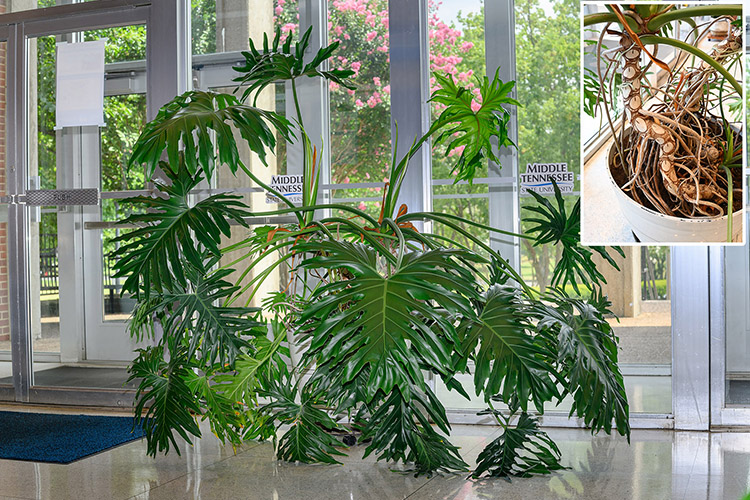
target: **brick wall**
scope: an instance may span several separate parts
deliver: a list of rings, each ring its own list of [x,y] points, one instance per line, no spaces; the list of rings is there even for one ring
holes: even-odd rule
[[[7,223],[0,221],[0,341],[9,340],[10,334],[8,294],[7,235]],[[6,52],[6,46],[5,42],[0,42],[0,193],[5,194],[6,164]],[[0,14],[6,13],[6,0],[0,0]]]

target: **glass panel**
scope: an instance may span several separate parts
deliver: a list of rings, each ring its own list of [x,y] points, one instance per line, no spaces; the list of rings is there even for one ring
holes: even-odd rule
[[[127,208],[112,200],[105,200],[100,207],[42,207],[38,210],[30,208],[30,291],[34,386],[123,388],[128,377],[122,361],[132,358],[132,346],[123,322],[133,306],[128,297],[119,298],[120,283],[112,279],[111,259],[116,231],[103,231],[90,238],[83,231],[80,216],[109,221],[120,220],[127,212]],[[116,64],[136,61],[134,73],[145,80],[146,26],[127,26],[29,39],[29,186],[47,189],[99,186],[102,191],[142,189],[145,185],[143,175],[136,169],[128,170],[125,165],[144,121],[146,101],[144,94],[106,95],[104,102],[105,127],[71,127],[55,131],[56,87],[56,43],[61,42],[80,42],[106,38],[105,55],[105,79],[110,80],[120,69]],[[86,365],[95,360],[99,366]],[[93,280],[84,286],[87,276]]]
[[[386,178],[391,156],[390,95],[390,73],[388,27],[388,2],[383,0],[372,0],[367,2],[331,1],[328,6],[328,41],[341,43],[331,63],[341,69],[349,69],[355,72],[353,79],[356,90],[348,90],[334,83],[330,83],[330,114],[331,182],[335,184],[356,183],[372,183],[381,187]],[[332,199],[359,198],[358,190],[331,190]],[[379,210],[381,201],[363,202],[374,205]]]
[[[726,365],[725,400],[726,406],[750,406],[750,255],[747,247],[727,247],[725,251],[725,261],[726,277],[725,281],[726,301],[725,312],[726,330]]]
[[[7,205],[0,205],[0,385],[12,385],[12,369],[10,359],[10,325],[8,292],[9,280],[9,272],[7,264],[8,248]],[[0,194],[4,195],[7,193],[6,186],[6,105],[6,77],[7,45],[5,41],[0,41]],[[0,14],[5,11],[4,3],[0,1]]]
[[[283,37],[296,36],[298,23],[298,3],[293,1],[264,2],[252,5],[239,3],[217,2],[213,0],[192,0],[192,46],[193,88],[201,90],[209,90],[240,95],[244,89],[238,89],[232,79],[239,75],[231,68],[244,59],[240,51],[248,50],[250,37],[256,46],[262,46],[264,33],[272,37],[277,26],[281,29]],[[218,169],[210,188],[231,189],[254,211],[266,211],[275,208],[275,204],[267,204],[265,194],[241,171],[235,175],[224,165]],[[256,175],[265,182],[270,182],[272,175],[287,175],[286,144],[277,134],[277,149],[266,157],[268,165],[264,165],[245,145],[239,144],[240,159]],[[265,89],[258,98],[257,107],[273,110],[282,115],[286,115],[287,102],[285,85],[281,83]],[[276,273],[266,281],[267,291],[278,290],[281,273]],[[242,250],[226,255],[221,262],[228,263],[243,255]],[[226,244],[239,242],[246,234],[242,231],[236,231]],[[245,271],[250,262],[246,260],[235,265],[236,276]],[[262,293],[253,298],[252,305],[260,305]],[[252,269],[247,275],[248,280],[252,279],[256,274]],[[257,269],[264,268],[262,262]]]
[[[433,74],[450,75],[461,84],[467,86],[475,92],[477,104],[481,101],[476,78],[482,78],[485,73],[484,6],[480,0],[446,0],[442,2],[430,2],[428,17],[430,52],[430,69]],[[446,146],[434,146],[432,153],[432,179],[443,182],[433,185],[433,211],[455,214],[480,223],[489,224],[489,204],[500,202],[490,198],[488,186],[480,181],[473,184],[454,185],[452,170],[461,151],[456,150],[446,156]],[[476,245],[459,233],[441,228],[444,235],[476,249]],[[489,242],[489,233],[470,226],[466,228],[473,234]],[[442,110],[443,105],[433,104],[431,112],[434,121]],[[486,178],[488,174],[486,167],[478,173],[477,178]],[[430,81],[431,93],[437,86],[433,75]]]

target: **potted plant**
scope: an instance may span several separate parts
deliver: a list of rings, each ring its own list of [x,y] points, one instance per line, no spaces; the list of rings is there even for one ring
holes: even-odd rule
[[[595,49],[596,70],[587,70],[584,89],[586,113],[606,118],[614,139],[608,157],[608,173],[622,211],[641,241],[668,242],[704,242],[739,241],[742,235],[742,136],[738,125],[742,111],[742,87],[735,77],[743,54],[741,5],[680,6],[669,4],[606,4],[607,12],[585,15],[584,26],[597,26]],[[711,28],[728,25],[730,29],[724,39],[714,44],[707,41]],[[669,65],[659,59],[659,48],[673,47],[676,52]],[[689,28],[688,39],[682,40],[672,25],[675,21]],[[664,72],[663,83],[657,84],[649,77],[655,72]],[[623,118],[616,124],[613,119],[620,99]],[[607,35],[617,40],[617,47],[604,46]]]
[[[278,458],[290,461],[336,463],[346,448],[336,432],[352,433],[378,459],[409,464],[417,474],[468,469],[457,448],[449,443],[450,422],[426,376],[440,378],[447,387],[469,397],[456,376],[467,372],[474,361],[474,385],[505,432],[482,452],[474,476],[525,476],[560,469],[560,451],[540,428],[534,412],[572,396],[572,412],[594,431],[616,432],[629,436],[628,405],[617,361],[617,340],[605,318],[608,303],[599,288],[603,278],[591,261],[594,251],[615,264],[604,249],[579,247],[578,205],[568,214],[559,191],[554,204],[540,196],[531,236],[536,244],[561,244],[564,250],[549,290],[535,290],[471,228],[503,232],[447,213],[411,213],[397,201],[410,158],[431,141],[447,145],[447,152],[464,145],[455,165],[458,178],[472,179],[488,157],[497,162],[492,143],[513,147],[507,136],[508,107],[518,103],[507,96],[515,83],[486,78],[478,81],[482,102],[477,107],[472,93],[448,76],[436,76],[440,86],[431,99],[446,106],[426,135],[417,138],[404,153],[395,152],[378,217],[347,205],[316,201],[321,155],[306,136],[301,112],[295,122],[247,103],[265,87],[280,80],[290,81],[296,103],[296,79],[318,76],[348,87],[350,71],[319,69],[337,48],[336,42],[318,52],[308,64],[302,60],[309,46],[309,31],[297,42],[264,39],[263,48],[250,47],[237,79],[244,89],[241,96],[193,90],[175,98],[145,127],[134,150],[130,165],[144,165],[149,176],[160,166],[166,179],[155,181],[157,196],[131,199],[145,209],[125,221],[140,227],[120,238],[117,267],[126,291],[138,300],[129,325],[134,337],[152,337],[152,346],[139,351],[129,370],[138,384],[135,412],[146,433],[149,453],[166,452],[182,439],[201,435],[197,419],[208,420],[215,436],[236,445],[247,439],[273,439]],[[255,214],[234,195],[220,194],[189,204],[187,194],[223,163],[284,201],[284,197],[242,164],[236,145],[240,138],[262,159],[276,145],[275,133],[304,145],[303,203]],[[290,277],[283,289],[263,299],[263,308],[250,307],[250,299],[271,272],[287,265]],[[441,235],[416,230],[415,220],[448,227],[482,249],[476,252]],[[245,217],[293,214],[296,223],[248,229]],[[243,261],[249,270],[271,255],[273,263],[250,278],[233,270]],[[568,296],[565,285],[589,289],[589,300]],[[239,230],[246,236],[240,243],[224,245],[223,238]],[[228,252],[241,249],[245,256],[231,263],[220,260]]]

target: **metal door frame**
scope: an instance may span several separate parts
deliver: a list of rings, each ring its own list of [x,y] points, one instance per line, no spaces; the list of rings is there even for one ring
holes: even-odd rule
[[[27,84],[27,41],[34,37],[109,27],[143,24],[147,25],[147,117],[152,119],[162,105],[186,89],[189,81],[189,8],[186,0],[100,0],[0,15],[0,37],[7,36],[7,74],[13,76],[7,83],[7,127],[8,132],[7,165],[7,192],[11,197],[24,195],[27,184]],[[10,203],[8,210],[8,261],[13,380],[13,389],[0,388],[0,399],[21,402],[110,406],[131,406],[134,398],[134,391],[106,389],[93,389],[32,386],[32,350],[29,309],[28,210],[24,204]],[[151,25],[159,29],[148,29]]]

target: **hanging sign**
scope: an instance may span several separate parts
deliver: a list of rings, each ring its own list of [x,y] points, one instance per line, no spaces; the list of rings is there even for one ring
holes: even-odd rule
[[[56,122],[55,129],[78,126],[104,126],[103,100],[104,96],[105,48],[106,39],[76,43],[61,43],[57,45],[56,90]]]
[[[535,163],[531,164],[527,164],[526,172],[520,174],[520,192],[521,196],[530,196],[527,191],[532,191],[541,195],[549,195],[554,194],[554,188],[551,180],[556,182],[562,194],[569,194],[573,193],[574,185],[574,172],[568,171],[567,163]]]
[[[303,175],[273,175],[269,185],[285,197],[289,201],[296,204],[302,204],[302,199]],[[266,197],[266,204],[280,203],[281,201],[275,196],[267,192]]]

